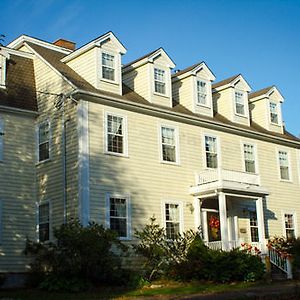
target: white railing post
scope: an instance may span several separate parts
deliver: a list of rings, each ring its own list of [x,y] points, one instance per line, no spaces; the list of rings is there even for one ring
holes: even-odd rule
[[[256,208],[257,216],[258,230],[259,242],[261,247],[260,251],[261,249],[262,254],[265,254],[266,252],[266,245],[264,244],[265,240],[265,229],[264,222],[263,203],[263,198],[261,197],[256,200]]]
[[[227,251],[229,246],[228,239],[228,230],[227,217],[226,200],[226,196],[223,192],[219,192],[218,195],[219,209],[220,223],[221,235],[222,245],[222,249],[225,251]]]
[[[286,258],[286,264],[287,262],[286,266],[287,268],[287,279],[293,279],[292,268],[291,258],[289,257]]]

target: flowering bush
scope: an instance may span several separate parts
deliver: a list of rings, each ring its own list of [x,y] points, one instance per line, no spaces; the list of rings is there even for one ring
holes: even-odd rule
[[[288,240],[283,237],[273,236],[275,237],[270,238],[268,241],[267,247],[270,249],[270,248],[274,248],[276,251],[276,252],[280,254],[282,258],[290,257],[291,255],[291,249],[293,244],[293,240]]]
[[[250,245],[252,244],[246,243],[242,243],[241,246],[243,251],[244,251],[249,254],[256,255],[260,255],[261,253],[261,251],[255,246]]]

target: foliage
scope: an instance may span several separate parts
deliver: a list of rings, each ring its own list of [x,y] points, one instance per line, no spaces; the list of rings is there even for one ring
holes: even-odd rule
[[[298,238],[293,241],[293,242],[290,249],[290,254],[291,254],[293,258],[292,262],[293,264],[293,268],[294,278],[299,279],[300,279],[300,238]]]
[[[135,252],[145,258],[144,268],[146,280],[151,280],[167,273],[171,266],[181,263],[185,258],[188,249],[194,238],[195,234],[193,231],[187,231],[182,235],[178,234],[174,240],[168,240],[165,233],[165,230],[155,223],[156,220],[154,216],[150,218],[150,224],[147,224],[141,231],[135,230],[135,235],[141,243],[133,245]]]
[[[30,285],[37,285],[48,290],[63,290],[74,291],[86,289],[89,284],[96,285],[100,283],[106,283],[111,284],[115,283],[122,284],[126,279],[121,280],[123,272],[121,265],[120,257],[112,252],[113,246],[116,251],[126,251],[125,247],[118,239],[114,231],[102,228],[104,227],[95,223],[91,223],[88,227],[83,227],[79,222],[75,220],[63,225],[58,229],[54,230],[55,242],[38,243],[27,240],[25,254],[33,256],[34,260],[31,264],[30,281]]]
[[[283,258],[288,258],[292,259],[293,273],[293,277],[297,279],[298,278],[300,278],[300,238],[294,239],[287,239],[284,237],[273,236],[275,237],[270,238],[268,242],[268,246],[269,248],[273,247]]]
[[[182,235],[178,235],[175,239],[171,241],[166,239],[165,230],[155,223],[155,217],[150,218],[150,224],[146,225],[142,231],[136,231],[135,236],[140,239],[140,244],[133,246],[137,253],[142,255],[145,259],[146,276],[150,280],[162,276],[186,280],[210,280],[216,282],[245,281],[254,281],[260,279],[264,274],[264,266],[259,256],[250,254],[247,250],[242,250],[235,249],[229,252],[212,250],[206,247],[199,234],[192,231],[188,231]]]
[[[259,257],[251,254],[244,250],[234,249],[228,252],[216,250],[212,250],[206,247],[200,237],[196,237],[187,254],[187,259],[182,264],[178,270],[178,276],[183,279],[211,280],[215,282],[249,281],[261,279],[264,274],[264,266]]]
[[[291,255],[291,248],[294,242],[294,239],[287,239],[283,237],[275,236],[271,238],[268,241],[267,247],[269,248],[272,247],[279,253],[284,257],[287,257],[290,253]]]

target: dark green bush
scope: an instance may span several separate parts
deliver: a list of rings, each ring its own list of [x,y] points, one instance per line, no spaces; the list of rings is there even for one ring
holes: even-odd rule
[[[292,256],[292,260],[293,268],[294,278],[299,279],[300,279],[300,238],[298,238],[293,241],[291,246],[290,251],[289,251]]]
[[[248,281],[254,281],[262,278],[264,274],[264,265],[259,257],[237,249],[228,252],[212,250],[206,247],[199,234],[189,231],[182,235],[178,235],[173,241],[166,240],[164,229],[155,223],[155,219],[152,218],[150,224],[145,226],[144,230],[135,233],[140,240],[140,244],[134,246],[137,253],[143,255],[146,260],[146,268],[149,281],[150,280],[160,275],[183,280],[209,280],[217,282]]]
[[[113,231],[106,229],[102,226],[92,222],[88,227],[82,227],[78,221],[71,221],[53,232],[56,242],[37,243],[28,240],[26,245],[25,254],[33,256],[29,281],[31,285],[37,285],[48,290],[65,290],[74,291],[86,289],[89,285],[108,284],[119,284],[125,281],[123,274],[125,274],[121,267],[120,255],[113,254],[112,248],[114,247],[116,251],[122,252],[126,250],[124,245],[118,239],[116,235]]]
[[[186,280],[196,279],[199,280],[209,280],[217,282],[248,281],[254,281],[262,278],[264,274],[264,266],[260,258],[240,250],[236,249],[227,252],[223,251],[212,250],[206,247],[200,237],[196,236],[187,253],[186,260],[181,263],[176,269],[177,277]]]
[[[165,230],[155,223],[156,219],[153,216],[150,220],[150,224],[148,224],[140,231],[135,230],[135,235],[139,240],[138,244],[132,245],[136,253],[144,257],[145,261],[143,266],[144,274],[143,274],[146,280],[150,280],[156,279],[172,271],[175,265],[177,265],[184,260],[189,247],[194,238],[195,234],[193,231],[187,231],[182,235],[178,234],[174,240],[168,240],[165,233]]]

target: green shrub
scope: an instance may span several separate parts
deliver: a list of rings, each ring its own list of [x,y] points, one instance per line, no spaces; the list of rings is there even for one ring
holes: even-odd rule
[[[294,278],[299,279],[300,279],[300,238],[298,238],[293,241],[293,242],[290,249],[290,254],[291,254],[293,259],[292,260],[293,268]]]
[[[228,252],[212,250],[206,247],[199,234],[190,231],[178,236],[172,241],[167,240],[164,229],[155,223],[155,218],[151,218],[150,223],[141,231],[136,231],[136,237],[140,239],[140,244],[133,246],[137,253],[142,255],[146,260],[145,266],[147,278],[150,280],[159,276],[163,276],[185,280],[210,280],[216,282],[249,281],[254,281],[262,278],[264,274],[264,265],[259,256],[255,255],[236,249]]]
[[[135,237],[139,239],[139,243],[132,246],[136,253],[144,257],[145,261],[143,266],[145,279],[150,281],[161,276],[165,275],[173,270],[174,266],[184,261],[189,247],[195,237],[195,233],[192,231],[187,231],[182,235],[178,234],[173,240],[168,240],[165,233],[165,230],[155,223],[156,221],[155,217],[150,218],[150,224],[147,224],[141,231],[135,230]]]
[[[104,283],[109,284],[120,284],[120,278],[125,282],[124,272],[121,267],[121,263],[120,256],[112,253],[112,247],[121,252],[126,250],[125,246],[119,241],[114,231],[102,228],[103,226],[93,223],[86,227],[82,227],[78,221],[72,221],[63,225],[59,229],[54,230],[55,242],[38,243],[27,240],[25,254],[33,256],[29,281],[31,285],[37,285],[48,290],[65,290],[74,291],[86,289],[90,285],[95,285]]]

